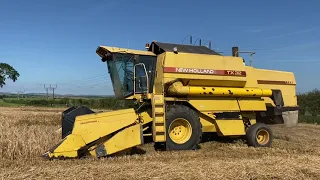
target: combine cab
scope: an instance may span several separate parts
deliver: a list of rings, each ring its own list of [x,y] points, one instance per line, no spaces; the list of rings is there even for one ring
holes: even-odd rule
[[[268,124],[284,124],[289,127],[296,125],[298,121],[298,110],[296,94],[296,84],[294,74],[290,72],[277,71],[254,68],[243,64],[243,59],[235,54],[231,56],[223,56],[203,46],[195,46],[152,42],[147,51],[143,51],[113,47],[99,46],[96,52],[101,58],[102,62],[107,64],[108,69],[116,97],[120,99],[135,100],[140,104],[136,109],[127,109],[108,112],[101,112],[97,113],[83,106],[70,108],[62,113],[62,141],[43,155],[47,159],[60,158],[79,158],[85,156],[104,157],[143,144],[147,138],[152,139],[156,150],[193,150],[198,148],[203,133],[209,133],[236,138],[244,138],[249,146],[260,147],[270,147],[272,143],[272,132]]]

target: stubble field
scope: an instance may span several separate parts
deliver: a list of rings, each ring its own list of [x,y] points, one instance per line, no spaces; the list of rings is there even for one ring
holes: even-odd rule
[[[147,152],[141,155],[132,155],[100,159],[64,160],[45,161],[41,159],[40,155],[53,146],[60,140],[60,119],[62,109],[36,108],[8,108],[0,107],[0,179],[7,179],[120,179],[320,179],[320,126],[301,124],[293,128],[286,128],[279,126],[272,127],[275,137],[272,148],[250,148],[241,142],[228,143],[219,141],[202,143],[199,151],[163,152],[155,152],[151,143],[140,147]]]

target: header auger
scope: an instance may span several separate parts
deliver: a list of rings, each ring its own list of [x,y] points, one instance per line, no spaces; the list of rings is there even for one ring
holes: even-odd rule
[[[99,46],[95,52],[101,57],[102,62],[106,63],[112,82],[115,95],[118,99],[136,100],[139,104],[138,108],[96,113],[85,107],[71,107],[62,113],[62,141],[42,156],[50,159],[55,158],[79,158],[85,156],[104,157],[144,144],[146,138],[152,139],[156,150],[193,150],[198,148],[203,133],[214,133],[220,136],[226,136],[234,138],[245,138],[248,145],[256,147],[271,147],[273,136],[268,124],[284,124],[289,127],[298,124],[298,112],[295,75],[291,72],[277,71],[253,68],[244,64],[242,58],[235,53],[230,56],[225,56],[203,46],[197,46],[152,42],[146,51],[112,47]]]

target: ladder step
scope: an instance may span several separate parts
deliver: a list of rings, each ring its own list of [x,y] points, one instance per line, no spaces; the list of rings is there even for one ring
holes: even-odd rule
[[[155,131],[158,132],[165,132],[164,126],[155,126]]]
[[[164,126],[164,123],[162,122],[157,122],[156,121],[155,126]]]

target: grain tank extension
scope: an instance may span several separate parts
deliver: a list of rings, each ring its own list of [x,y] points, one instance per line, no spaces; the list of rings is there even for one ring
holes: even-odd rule
[[[79,158],[84,156],[105,157],[143,144],[147,141],[153,141],[155,150],[193,150],[198,149],[203,133],[212,134],[234,138],[244,138],[249,146],[260,147],[271,147],[273,136],[268,124],[284,124],[288,127],[296,125],[298,121],[298,110],[296,92],[296,83],[294,74],[289,72],[260,69],[245,65],[242,58],[236,52],[230,56],[222,55],[204,46],[198,46],[152,42],[145,51],[113,47],[99,46],[96,51],[107,68],[111,78],[115,96],[120,99],[133,100],[138,102],[138,107],[108,112],[94,112],[86,107],[71,107],[62,113],[62,141],[42,156],[50,159],[55,158]]]

